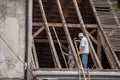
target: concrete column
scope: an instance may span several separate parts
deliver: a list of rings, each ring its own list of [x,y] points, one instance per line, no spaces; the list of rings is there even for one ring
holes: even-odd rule
[[[0,78],[22,78],[20,79],[24,78],[24,62],[25,40],[25,0],[0,0]]]

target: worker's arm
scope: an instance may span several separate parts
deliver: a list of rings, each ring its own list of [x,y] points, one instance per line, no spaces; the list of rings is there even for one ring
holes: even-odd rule
[[[68,56],[68,53],[63,52],[65,56]]]

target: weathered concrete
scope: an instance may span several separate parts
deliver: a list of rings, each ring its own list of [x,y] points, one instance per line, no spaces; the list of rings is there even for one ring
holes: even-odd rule
[[[24,78],[24,59],[25,43],[25,0],[0,0],[0,78]]]

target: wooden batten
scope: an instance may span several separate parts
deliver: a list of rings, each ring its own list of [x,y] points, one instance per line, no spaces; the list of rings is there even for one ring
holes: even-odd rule
[[[33,39],[34,38],[44,30],[46,28],[43,26],[37,30],[33,35]]]
[[[92,34],[96,32],[96,29],[94,29],[89,33]]]
[[[49,43],[49,40],[47,39],[35,39],[33,40],[37,43]],[[60,40],[61,45],[63,45],[63,43],[68,43],[67,40]],[[57,44],[57,40],[53,40],[55,44],[56,42]],[[67,50],[68,52],[68,49],[64,49]]]

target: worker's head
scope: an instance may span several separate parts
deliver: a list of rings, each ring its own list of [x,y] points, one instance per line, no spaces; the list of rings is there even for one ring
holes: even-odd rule
[[[82,39],[84,35],[82,34],[84,33],[80,33],[78,34],[80,41]]]

